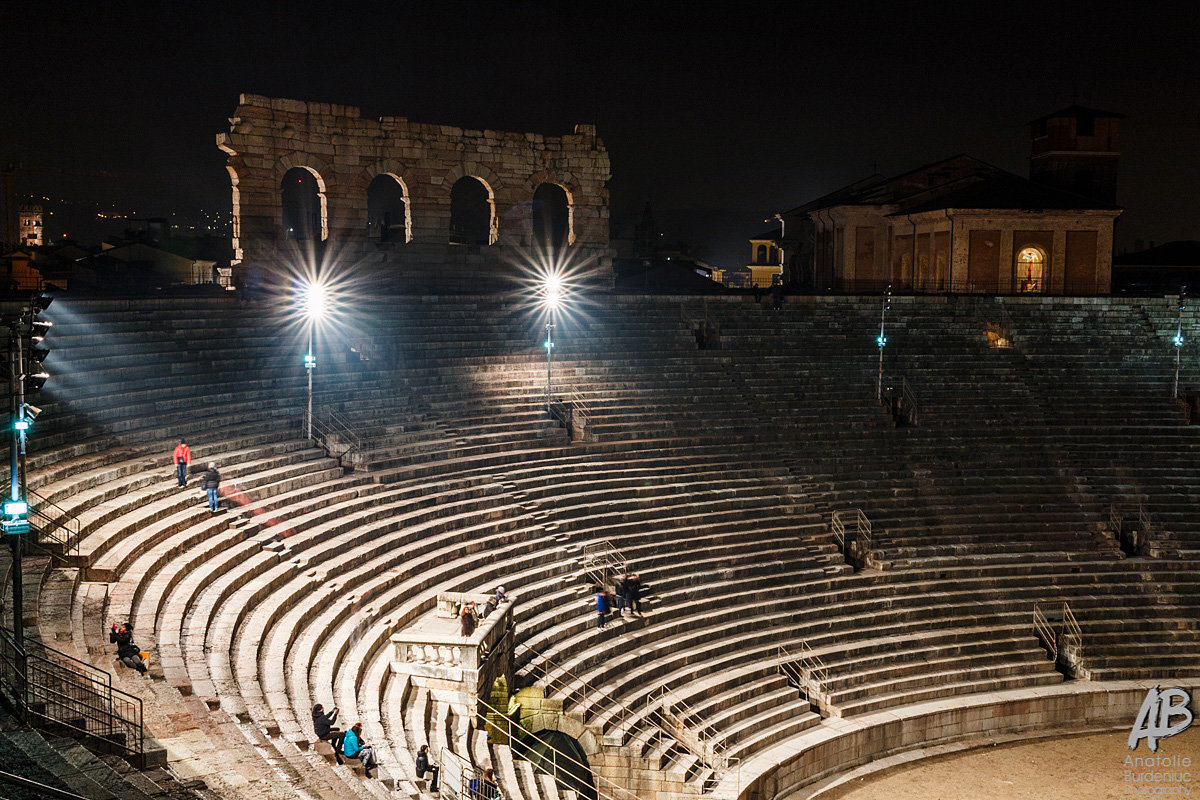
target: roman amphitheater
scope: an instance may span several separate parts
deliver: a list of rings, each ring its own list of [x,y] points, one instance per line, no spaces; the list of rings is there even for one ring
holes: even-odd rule
[[[429,798],[413,756],[426,743],[441,767],[441,795],[470,798],[469,783],[488,767],[509,800],[781,800],[816,796],[871,768],[974,744],[1129,730],[1150,687],[1200,689],[1200,440],[1188,400],[1200,384],[1200,312],[1172,298],[893,296],[880,348],[881,296],[792,295],[778,311],[747,296],[635,296],[611,292],[603,275],[565,288],[553,317],[535,292],[394,291],[411,269],[423,287],[439,257],[465,269],[502,270],[495,248],[519,248],[538,223],[512,211],[548,180],[570,193],[565,235],[593,261],[604,247],[606,157],[595,139],[575,143],[593,156],[531,156],[522,174],[488,167],[493,203],[477,254],[441,256],[433,240],[452,208],[419,199],[447,180],[376,160],[411,191],[402,241],[381,247],[398,272],[375,284],[353,274],[315,333],[311,417],[295,286],[221,296],[54,299],[49,370],[25,471],[36,528],[20,569],[31,684],[18,700],[44,724],[29,730],[2,716],[2,759],[44,782],[87,798]],[[382,762],[373,780],[314,738],[309,712],[317,702],[362,726]],[[353,175],[363,196],[371,172],[331,144],[320,179],[330,199],[308,230],[369,229],[366,204],[337,203],[335,174]],[[643,612],[597,628],[592,586],[635,571],[646,586]],[[298,148],[274,165],[253,157],[233,179],[246,191],[254,163],[261,197],[295,166],[320,171]],[[146,677],[116,664],[108,629],[129,620],[151,667]],[[462,600],[484,601],[502,584],[511,597],[464,637],[452,617]],[[210,461],[220,470],[222,511],[210,514],[197,478]],[[192,446],[192,481],[177,488],[170,452],[182,437]],[[11,605],[5,604],[5,695],[12,698]],[[6,599],[15,575],[5,547],[0,575]],[[221,147],[240,160],[246,145],[226,136]],[[277,198],[255,224],[284,215]],[[543,344],[553,321],[552,364]]]

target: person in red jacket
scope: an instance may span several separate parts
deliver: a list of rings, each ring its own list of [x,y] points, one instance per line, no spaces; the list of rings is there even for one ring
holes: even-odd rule
[[[183,487],[186,485],[187,475],[191,459],[191,455],[190,450],[185,440],[181,439],[173,453],[173,462],[176,466],[177,470],[178,487]]]

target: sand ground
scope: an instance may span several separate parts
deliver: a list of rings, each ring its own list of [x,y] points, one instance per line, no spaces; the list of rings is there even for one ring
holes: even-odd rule
[[[989,747],[922,761],[853,782],[821,796],[821,800],[1009,800],[1050,800],[1058,797],[1073,800],[1128,800],[1139,797],[1200,798],[1200,722],[1182,733],[1160,741],[1157,752],[1151,754],[1143,741],[1134,752],[1127,748],[1127,732],[1061,738]],[[1180,766],[1136,766],[1126,763],[1127,757],[1173,757]],[[1127,781],[1126,769],[1148,779]],[[1190,766],[1181,766],[1185,758],[1190,760]]]

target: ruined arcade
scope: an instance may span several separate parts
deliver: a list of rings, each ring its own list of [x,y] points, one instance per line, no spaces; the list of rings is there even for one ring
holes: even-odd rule
[[[217,136],[217,146],[228,155],[227,168],[232,186],[234,268],[241,273],[256,263],[269,264],[298,245],[336,245],[341,255],[369,265],[401,286],[429,280],[432,276],[504,279],[513,273],[513,263],[528,262],[534,253],[565,253],[603,282],[611,273],[609,247],[608,154],[593,125],[577,124],[572,133],[561,136],[458,128],[454,126],[411,122],[402,117],[364,118],[357,107],[242,94],[227,131]]]

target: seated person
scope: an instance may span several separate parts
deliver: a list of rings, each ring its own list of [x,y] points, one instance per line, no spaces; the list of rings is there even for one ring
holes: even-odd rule
[[[345,733],[339,728],[333,726],[337,719],[339,709],[335,706],[329,714],[324,713],[322,704],[315,704],[312,711],[312,720],[314,731],[319,741],[329,741],[334,749],[335,758],[338,764],[342,764],[343,760],[341,754],[342,744]]]
[[[357,759],[361,761],[367,778],[373,778],[371,772],[377,765],[377,758],[373,746],[366,744],[362,736],[362,722],[357,722],[343,736],[342,745],[343,755],[347,758]]]
[[[483,771],[482,777],[473,777],[468,784],[468,800],[498,800],[499,794],[499,789],[494,779],[493,769],[488,768]]]
[[[138,670],[142,675],[146,673],[148,669],[141,656],[140,650],[132,641],[132,633],[133,627],[131,623],[126,622],[119,626],[114,623],[110,632],[110,642],[118,645],[117,657],[126,666]]]
[[[429,792],[436,793],[439,791],[438,786],[439,766],[431,762],[428,751],[430,746],[426,745],[422,745],[416,757],[416,777],[423,780],[427,774],[431,776],[429,779]]]

